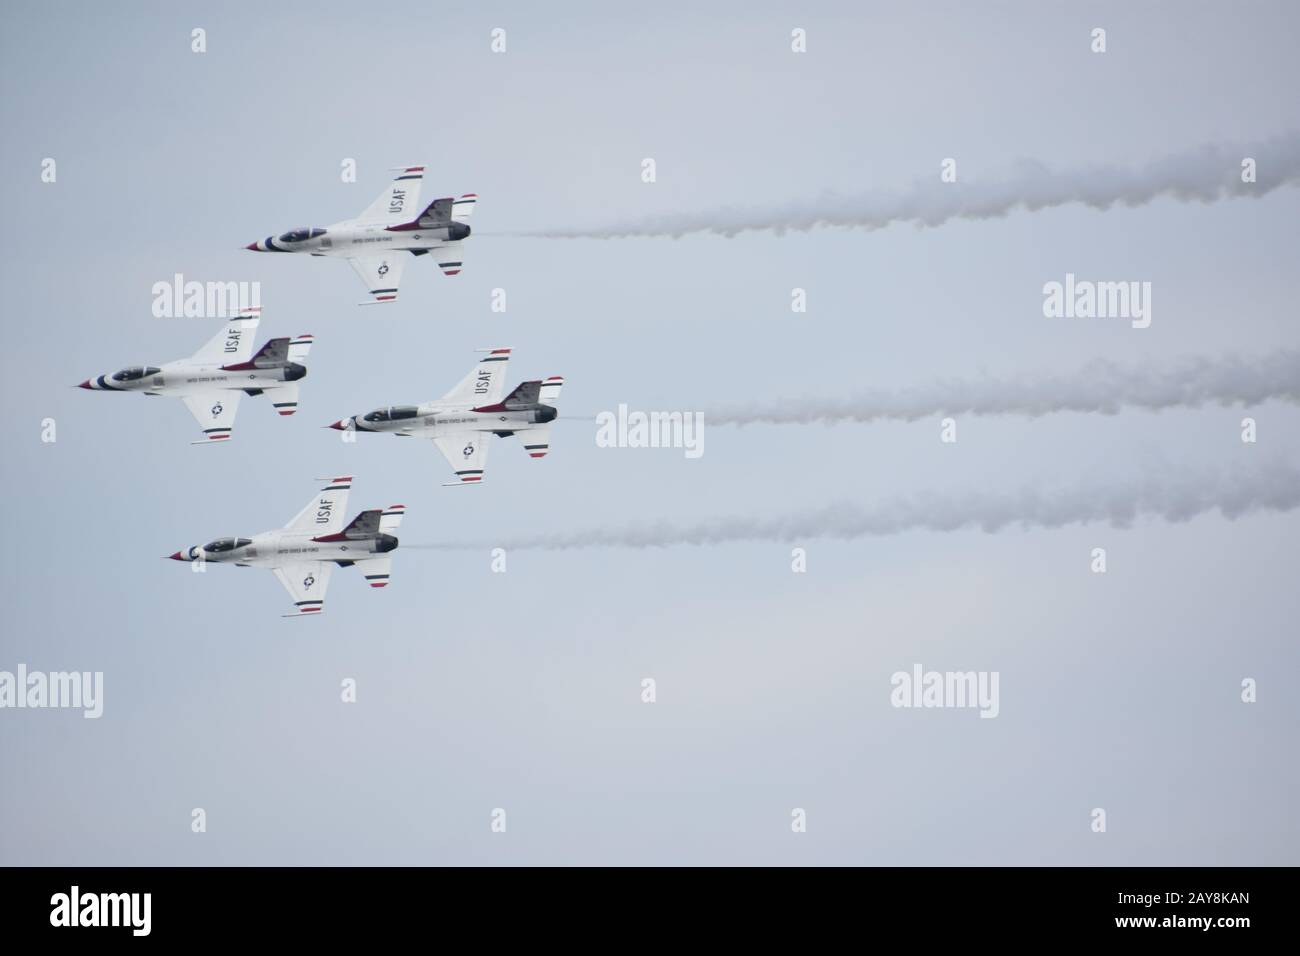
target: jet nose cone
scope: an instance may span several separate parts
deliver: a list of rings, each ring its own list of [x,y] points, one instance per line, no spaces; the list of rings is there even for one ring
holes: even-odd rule
[[[342,431],[347,430],[347,424],[343,420],[339,420],[325,427]]]
[[[255,242],[249,244],[244,247],[246,250],[253,251],[259,251],[257,243]]]
[[[89,380],[85,380],[76,387],[90,390],[94,388]]]
[[[187,560],[179,550],[170,555],[164,557],[174,560],[179,561],[183,561]]]

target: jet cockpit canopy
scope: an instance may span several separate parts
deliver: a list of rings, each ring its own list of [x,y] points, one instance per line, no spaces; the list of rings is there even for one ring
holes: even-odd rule
[[[298,243],[324,235],[327,231],[323,228],[315,227],[302,227],[287,232],[281,235],[278,240],[283,243]]]

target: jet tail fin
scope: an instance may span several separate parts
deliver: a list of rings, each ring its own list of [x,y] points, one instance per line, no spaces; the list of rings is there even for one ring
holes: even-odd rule
[[[380,533],[381,509],[369,509],[360,512],[340,533],[343,537],[350,539],[359,539],[372,537]]]
[[[563,383],[562,377],[554,376],[544,380],[524,381],[505,397],[501,404],[507,409],[516,409],[541,404],[554,406],[557,402]]]
[[[255,368],[270,368],[282,365],[288,361],[289,344],[291,340],[287,337],[279,337],[268,340],[251,359],[251,365]]]
[[[393,534],[400,525],[405,509],[405,505],[393,505],[383,509],[368,509],[361,512],[339,533],[349,539],[361,539],[383,534]]]
[[[539,380],[523,382],[505,397],[502,404],[508,409],[530,406],[538,403],[540,399],[540,390],[543,383]]]
[[[433,228],[455,222],[463,222],[471,217],[478,198],[476,194],[466,194],[458,198],[443,197],[430,202],[417,217],[410,223],[408,227]]]

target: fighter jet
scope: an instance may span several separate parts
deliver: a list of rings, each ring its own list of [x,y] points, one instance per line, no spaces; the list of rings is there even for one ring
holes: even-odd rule
[[[482,482],[490,435],[507,436],[518,434],[527,453],[537,459],[548,454],[550,425],[557,417],[556,405],[564,380],[559,376],[522,383],[501,400],[510,348],[483,350],[487,353],[462,381],[442,398],[423,404],[385,407],[333,423],[329,428],[430,438],[450,463],[457,479],[447,485],[472,484]]]
[[[193,356],[157,366],[133,366],[79,383],[83,389],[181,397],[206,437],[190,444],[206,444],[230,439],[241,397],[245,395],[256,396],[271,391],[273,407],[284,417],[297,411],[299,384],[307,372],[303,364],[314,338],[309,334],[271,339],[251,358],[254,334],[259,323],[260,307],[243,310]]]
[[[242,567],[270,568],[293,599],[295,611],[286,618],[321,612],[333,567],[359,566],[371,588],[382,588],[388,584],[392,558],[388,555],[399,546],[395,534],[406,508],[402,505],[363,511],[344,528],[343,523],[352,477],[333,477],[284,528],[246,537],[221,537],[201,547],[191,547],[167,556],[176,561],[227,563]]]
[[[462,265],[461,241],[472,233],[465,221],[472,213],[478,197],[470,193],[457,198],[440,198],[424,206],[418,205],[425,166],[397,167],[397,176],[386,190],[358,217],[325,227],[302,227],[246,245],[247,250],[263,252],[286,252],[347,258],[372,298],[367,304],[396,301],[406,255],[423,256],[430,253],[446,275],[458,275]]]

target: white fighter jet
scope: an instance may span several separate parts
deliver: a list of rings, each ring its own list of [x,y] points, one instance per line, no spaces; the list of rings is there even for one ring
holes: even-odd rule
[[[207,444],[230,439],[241,396],[271,393],[272,405],[282,417],[294,414],[298,406],[299,381],[306,375],[305,361],[314,338],[309,334],[271,339],[255,354],[251,354],[261,308],[244,309],[193,356],[157,366],[133,366],[79,383],[83,389],[180,397],[203,430],[205,439],[190,444]]]
[[[347,258],[372,298],[367,304],[396,301],[400,279],[408,254],[419,257],[430,253],[446,275],[458,275],[462,265],[462,242],[472,231],[465,223],[472,213],[478,197],[473,194],[438,199],[422,207],[419,202],[424,166],[397,167],[398,175],[384,192],[358,217],[325,227],[302,227],[246,245],[250,251],[299,253]]]
[[[386,407],[336,422],[326,427],[364,432],[380,432],[431,439],[451,465],[457,480],[446,485],[470,484],[482,482],[490,434],[503,437],[518,434],[529,456],[540,459],[548,453],[550,428],[557,415],[556,405],[564,380],[559,376],[522,383],[501,400],[510,348],[491,349],[457,386],[440,399],[422,404]]]
[[[363,511],[344,528],[343,521],[352,480],[351,476],[330,478],[323,489],[282,529],[264,532],[252,537],[221,537],[201,547],[191,547],[167,556],[178,561],[233,564],[242,567],[270,568],[293,599],[295,611],[286,618],[321,612],[333,567],[358,566],[372,589],[387,586],[391,567],[390,553],[399,546],[395,534],[406,508],[402,505]]]

